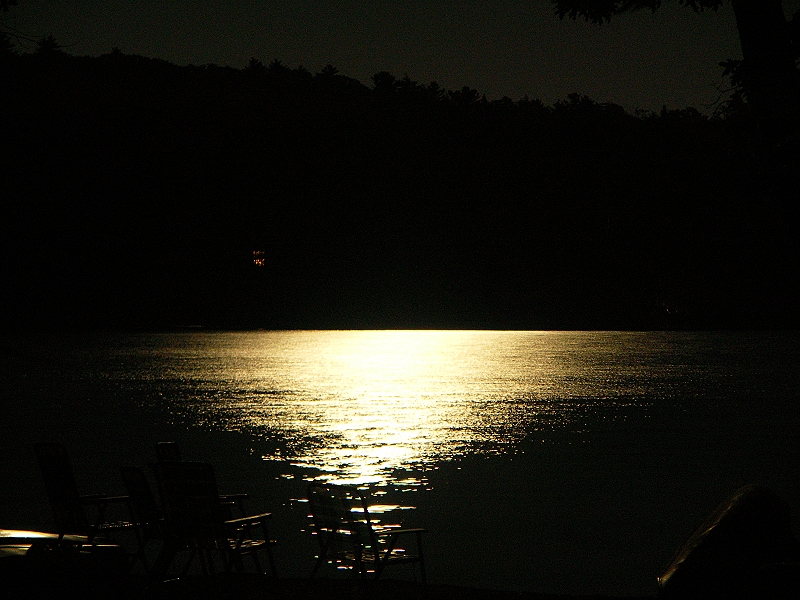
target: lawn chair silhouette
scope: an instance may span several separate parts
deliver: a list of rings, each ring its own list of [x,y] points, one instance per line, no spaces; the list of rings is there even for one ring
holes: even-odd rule
[[[162,554],[157,561],[161,571],[170,564],[177,552],[188,548],[191,552],[182,574],[187,573],[195,556],[199,558],[200,568],[205,575],[213,575],[215,571],[215,555],[221,556],[224,571],[244,571],[243,557],[250,557],[257,572],[264,573],[258,556],[259,550],[266,553],[272,575],[277,578],[277,573],[267,526],[272,513],[264,513],[236,519],[226,519],[226,512],[218,491],[213,467],[207,463],[183,461],[160,461],[152,464],[159,491],[164,517],[166,540]]]
[[[196,552],[195,545],[170,534],[166,525],[163,511],[157,503],[147,476],[139,467],[125,466],[119,470],[129,496],[137,535],[138,548],[134,562],[140,561],[146,574],[153,576],[157,580],[164,580],[177,552]],[[160,542],[160,550],[152,564],[148,560],[147,548],[152,541]]]
[[[80,495],[65,445],[58,443],[36,443],[34,447],[37,460],[44,482],[49,502],[52,510],[59,542],[68,534],[86,536],[87,543],[94,543],[97,537],[112,539],[115,532],[133,529],[133,522],[126,520],[106,521],[107,509],[113,504],[127,504],[129,500],[128,496],[110,496],[99,493],[88,495]],[[89,513],[94,513],[93,519]]]
[[[150,573],[150,566],[147,557],[147,547],[151,541],[156,540],[163,544],[165,539],[163,513],[156,501],[150,483],[145,474],[139,467],[125,466],[120,469],[121,476],[127,492],[137,539],[137,550],[134,562],[140,561],[146,573]]]
[[[421,535],[427,530],[420,528],[404,528],[380,527],[370,516],[366,497],[355,487],[313,482],[308,487],[308,496],[314,533],[319,543],[319,553],[311,575],[312,579],[326,562],[343,569],[352,569],[353,575],[364,577],[371,572],[377,580],[387,566],[398,564],[419,563],[422,583],[427,583]],[[414,534],[416,547],[415,554],[397,546],[400,536]]]
[[[158,462],[173,461],[179,461],[183,460],[181,450],[177,442],[171,441],[164,441],[155,443],[155,449],[156,457]],[[235,493],[233,494],[221,494],[221,499],[224,507],[228,510],[227,519],[234,518],[232,509],[234,505],[238,508],[238,517],[243,517],[248,516],[244,501],[248,499],[249,495],[245,493]]]

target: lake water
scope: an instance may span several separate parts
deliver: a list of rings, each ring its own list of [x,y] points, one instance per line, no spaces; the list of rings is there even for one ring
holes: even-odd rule
[[[281,505],[275,520],[284,540],[306,535],[302,503],[305,481],[317,478],[368,486],[380,503],[399,509],[385,518],[427,527],[430,580],[528,591],[621,594],[653,593],[655,577],[691,531],[723,498],[741,485],[755,482],[770,486],[790,503],[795,518],[800,504],[798,429],[800,422],[800,337],[795,333],[681,333],[425,331],[265,331],[3,337],[5,387],[38,399],[28,406],[5,407],[5,447],[22,448],[37,436],[58,434],[87,451],[80,458],[114,461],[124,449],[148,447],[156,436],[179,439],[185,451],[213,462],[262,498]],[[304,572],[306,543],[284,543],[286,572]],[[38,403],[50,402],[35,428],[29,428]],[[246,446],[245,459],[232,450],[229,444]]]

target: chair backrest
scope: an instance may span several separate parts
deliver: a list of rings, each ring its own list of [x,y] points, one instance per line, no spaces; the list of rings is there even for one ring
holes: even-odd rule
[[[364,495],[356,487],[316,482],[311,482],[307,488],[313,527],[322,548],[330,550],[371,546],[374,542],[374,536]]]
[[[158,486],[164,517],[172,533],[183,539],[202,542],[224,537],[224,514],[220,500],[213,467],[207,463],[183,461],[162,461],[151,464]]]
[[[156,501],[149,482],[145,474],[140,468],[131,466],[123,466],[120,470],[121,476],[135,514],[136,520],[141,526],[153,525],[159,521],[162,515],[161,510]]]
[[[173,441],[166,441],[162,442],[156,442],[155,447],[156,457],[158,461],[178,461],[182,460],[182,457],[179,445]]]
[[[65,446],[60,443],[35,443],[34,448],[37,460],[44,482],[48,499],[53,513],[56,529],[59,534],[84,534],[88,532],[90,527],[86,514],[79,500],[80,495],[69,458]]]

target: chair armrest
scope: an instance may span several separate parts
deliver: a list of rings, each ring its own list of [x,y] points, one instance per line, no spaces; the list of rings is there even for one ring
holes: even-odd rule
[[[422,545],[423,546],[422,534],[428,531],[426,528],[399,528],[397,529],[388,529],[382,532],[375,532],[377,538],[379,542],[385,544],[385,548],[381,550],[383,557],[380,561],[388,561],[394,552],[397,544],[400,542],[399,537],[404,534],[415,534],[416,542],[416,549],[421,559],[423,555]]]
[[[107,496],[103,493],[94,493],[92,494],[80,495],[78,499],[80,503],[89,503],[101,501]]]
[[[116,496],[105,496],[102,500],[105,502],[127,502],[131,499],[129,495],[118,495]]]
[[[247,499],[249,498],[249,494],[245,493],[235,493],[233,494],[220,494],[219,496],[221,501],[235,501]]]
[[[428,530],[424,528],[401,528],[399,529],[394,529],[376,530],[375,534],[380,537],[385,537],[412,533],[417,534],[426,533]]]
[[[79,496],[79,501],[83,504],[107,504],[113,502],[128,502],[131,498],[127,495],[110,496],[103,494],[90,494],[90,495]]]
[[[225,525],[234,527],[243,526],[250,526],[257,525],[272,517],[272,513],[262,513],[260,514],[251,516],[228,520],[225,521]]]

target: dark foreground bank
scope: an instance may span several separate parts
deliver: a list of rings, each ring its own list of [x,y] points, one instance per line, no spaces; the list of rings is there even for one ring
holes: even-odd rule
[[[14,576],[5,571],[2,576],[4,587],[11,597],[71,597],[76,594],[85,599],[124,600],[251,600],[491,600],[582,600],[612,598],[604,595],[579,595],[543,594],[471,588],[461,586],[429,584],[425,586],[417,582],[397,580],[357,581],[348,578],[311,580],[299,578],[275,579],[253,573],[222,574],[212,581],[201,577],[193,577],[151,585],[139,580],[123,582],[110,582],[102,578],[90,580],[67,580],[49,577],[30,579]],[[656,596],[626,597],[630,600],[642,600]]]
[[[459,585],[425,584],[412,580],[382,580],[346,577],[322,578],[282,578],[255,573],[237,572],[209,573],[204,566],[200,574],[193,575],[186,571],[178,578],[165,580],[131,570],[130,555],[119,544],[74,545],[65,537],[63,541],[54,534],[0,530],[5,543],[0,546],[0,588],[10,596],[43,598],[80,596],[86,600],[226,599],[273,598],[277,600],[367,600],[532,600],[610,597],[598,594],[585,595],[547,594],[484,589]],[[788,505],[770,490],[757,486],[745,486],[728,498],[696,530],[659,579],[658,597],[667,600],[700,600],[769,598],[786,600],[800,598],[800,546],[790,527]],[[636,597],[651,598],[655,593]]]
[[[355,582],[349,579],[282,579],[277,582],[269,579],[261,579],[257,576],[246,575],[227,582],[221,582],[217,589],[194,582],[186,582],[172,586],[165,583],[161,589],[149,591],[141,598],[237,598],[241,599],[270,598],[284,598],[288,600],[299,600],[312,599],[319,600],[360,599],[381,600],[565,600],[571,598],[585,599],[609,597],[600,595],[582,596],[555,595],[480,589],[459,586],[430,584],[426,586],[413,581],[397,580],[384,580]]]
[[[56,541],[54,534],[5,530],[0,531],[0,588],[3,597],[58,598],[80,597],[84,600],[237,600],[262,599],[287,600],[536,600],[611,598],[602,594],[581,595],[533,593],[486,589],[458,585],[424,584],[414,579],[389,579],[355,578],[346,575],[330,577],[279,577],[253,572],[190,572],[165,580],[131,569],[130,556],[119,544],[97,544],[86,550],[67,541]],[[632,600],[654,597],[649,596],[626,596]],[[21,536],[28,535],[29,539],[13,537],[15,533]]]

